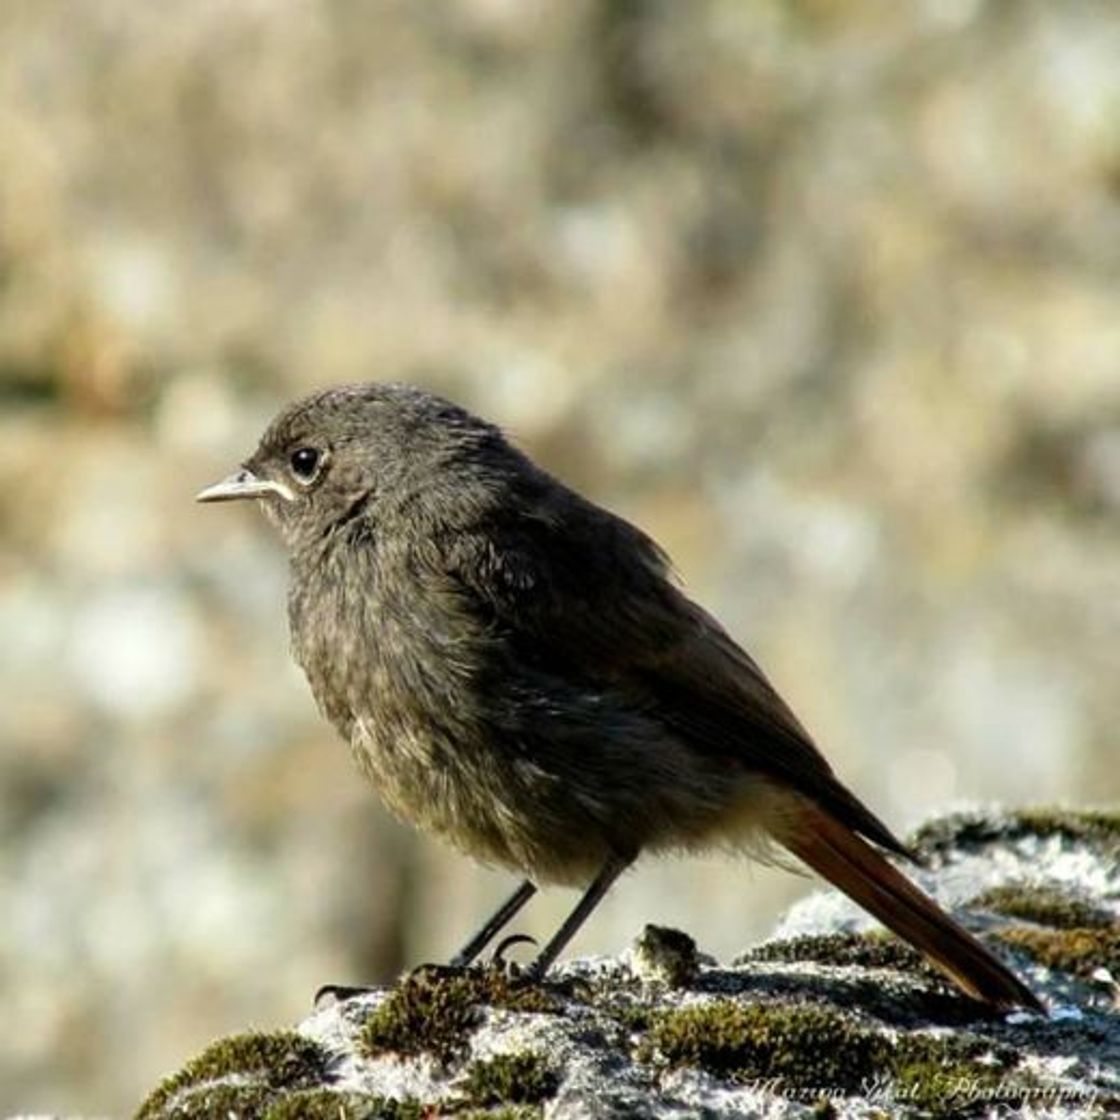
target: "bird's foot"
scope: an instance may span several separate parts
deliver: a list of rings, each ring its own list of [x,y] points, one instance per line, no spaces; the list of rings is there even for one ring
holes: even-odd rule
[[[541,979],[544,973],[534,968],[534,964],[521,965],[516,962],[506,960],[506,953],[515,946],[523,944],[536,945],[536,939],[525,934],[512,934],[502,939],[495,948],[488,963],[488,967],[502,971],[508,978],[531,982]]]
[[[479,970],[469,965],[453,962],[447,964],[427,962],[415,966],[402,974],[398,983],[438,984]],[[313,1005],[316,1010],[321,1010],[363,995],[385,990],[384,986],[350,986],[333,984],[320,987],[314,996]]]
[[[524,965],[506,959],[506,955],[513,947],[523,944],[536,945],[535,939],[525,934],[513,934],[501,940],[488,959],[481,963],[466,962],[456,958],[448,963],[424,962],[405,972],[401,978],[401,983],[437,984],[469,975],[499,974],[512,988],[523,988],[543,983],[546,973],[535,961]],[[317,1011],[361,996],[384,989],[372,986],[324,985],[315,994],[313,1005]]]
[[[559,977],[554,974],[550,977],[548,965],[542,965],[540,956],[523,965],[505,959],[505,954],[514,946],[520,944],[536,944],[535,939],[523,934],[514,934],[503,939],[495,949],[488,964],[489,969],[499,970],[512,990],[523,991],[529,988],[546,989],[551,995],[586,1001],[591,999],[591,987],[587,980],[581,977]]]
[[[506,960],[506,953],[515,946],[521,944],[536,945],[536,939],[524,934],[514,934],[506,937],[500,941],[490,956],[483,962],[479,962],[477,957],[464,958],[461,954],[455,957],[446,965],[427,964],[418,966],[410,975],[423,974],[437,976],[445,976],[460,975],[472,969],[479,971],[500,971],[510,978],[521,975],[529,966],[522,966],[514,962]]]
[[[364,986],[324,985],[318,989],[313,999],[313,1006],[314,1010],[320,1010],[378,990],[376,987]]]

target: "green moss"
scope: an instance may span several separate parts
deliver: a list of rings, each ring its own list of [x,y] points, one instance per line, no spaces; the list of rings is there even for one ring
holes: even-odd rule
[[[917,951],[893,935],[884,932],[874,931],[865,933],[847,933],[807,936],[769,942],[755,948],[739,959],[746,961],[770,961],[789,962],[808,961],[837,966],[857,966],[869,968],[889,968],[909,972],[922,972],[932,976],[936,974]]]
[[[269,1106],[277,1098],[277,1091],[258,1085],[239,1085],[223,1082],[202,1084],[185,1088],[163,1103],[156,1111],[143,1113],[139,1115],[184,1120],[227,1120],[231,1115],[241,1120],[262,1120]]]
[[[429,1053],[446,1062],[466,1049],[471,1033],[481,1020],[484,1005],[528,1012],[555,1011],[557,1007],[554,998],[542,987],[513,981],[499,969],[459,971],[448,974],[438,969],[426,969],[407,976],[369,1017],[362,1027],[360,1047],[371,1056],[389,1052],[410,1055]]]
[[[1057,808],[1039,808],[996,816],[978,812],[952,814],[925,824],[910,837],[910,845],[919,855],[939,855],[951,850],[973,848],[997,841],[1011,842],[1026,836],[1059,836],[1071,841],[1083,842],[1109,852],[1120,852],[1120,811],[1074,811]]]
[[[890,1065],[890,1091],[899,1105],[909,1105],[931,1116],[960,1116],[1004,1105],[1021,1104],[1028,1081],[1013,1072],[1019,1063],[1019,1053],[1013,1048],[970,1034],[939,1036],[918,1034],[899,1036]]]
[[[1087,928],[1107,928],[1117,924],[1112,915],[1085,898],[1047,885],[1019,881],[993,888],[970,900],[969,907],[986,909],[1011,917],[1019,918],[1060,929]]]
[[[313,1087],[327,1076],[331,1062],[329,1054],[318,1044],[294,1032],[282,1031],[270,1033],[251,1033],[220,1040],[209,1047],[177,1073],[164,1080],[142,1105],[137,1114],[137,1120],[152,1120],[156,1117],[182,1116],[191,1117],[220,1116],[223,1120],[231,1109],[217,1103],[211,1111],[210,1101],[236,1093],[239,1103],[235,1111],[245,1120],[251,1120],[273,1101],[278,1091]],[[234,1076],[243,1082],[235,1086],[227,1083]]]
[[[895,1102],[910,1105],[934,1116],[961,1116],[968,1106],[975,1108],[982,1104],[987,1107],[1003,1104],[1014,1104],[1021,1100],[1017,1086],[1000,1071],[974,1063],[948,1063],[935,1058],[926,1061],[918,1060],[902,1063],[892,1074],[891,1089]]]
[[[648,1035],[639,1044],[637,1056],[640,1061],[662,1060],[672,1066],[692,1065],[737,1082],[774,1080],[792,1090],[824,1088],[846,1094],[862,1094],[877,1086],[926,1108],[934,1108],[952,1091],[961,1101],[971,1092],[988,1100],[1011,1100],[1022,1086],[1008,1075],[1019,1059],[1013,1049],[964,1032],[945,1037],[903,1034],[896,1038],[860,1025],[841,1013],[810,1005],[746,1005],[724,1000],[658,1016]]]
[[[839,1013],[815,1006],[786,1004],[746,1005],[727,1000],[718,1001],[658,1015],[637,1049],[640,1062],[659,1058],[672,1066],[692,1065],[736,1081],[776,1079],[794,1086],[826,1086],[852,1091],[882,1068],[891,1055],[891,1044],[884,1036],[858,1026]]]
[[[998,938],[1010,947],[1024,951],[1046,967],[1086,977],[1099,967],[1115,969],[1120,961],[1120,928],[1077,928],[1061,930],[1043,930],[1025,927],[1018,927],[995,934]]]
[[[687,934],[674,929],[648,924],[634,946],[633,963],[636,973],[644,980],[661,982],[673,987],[685,987],[693,981],[698,971],[699,963],[696,942]]]
[[[535,1104],[554,1096],[559,1085],[559,1077],[542,1054],[525,1052],[519,1054],[499,1055],[489,1060],[474,1062],[468,1070],[465,1087],[468,1097],[473,1104],[485,1106],[510,1103],[515,1104]]]
[[[647,1031],[653,1022],[654,1012],[650,1005],[640,1004],[622,1004],[603,1008],[607,1013],[629,1033],[641,1033]]]
[[[263,1120],[423,1120],[432,1114],[432,1108],[412,1098],[404,1100],[376,1095],[366,1096],[354,1093],[339,1093],[326,1089],[315,1089],[288,1094],[265,1113]]]

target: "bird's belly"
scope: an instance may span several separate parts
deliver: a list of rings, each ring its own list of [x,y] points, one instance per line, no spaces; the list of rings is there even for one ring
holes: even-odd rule
[[[681,742],[662,736],[616,738],[608,735],[588,743],[559,742],[555,728],[537,725],[535,740],[476,722],[446,728],[386,712],[357,722],[351,728],[351,743],[359,765],[396,816],[442,836],[479,861],[515,869],[540,883],[586,884],[610,857],[635,858],[643,851],[697,850],[716,845],[762,855],[774,799],[768,782],[721,759],[711,763]]]
[[[357,763],[387,806],[400,819],[444,838],[482,863],[514,869],[542,883],[584,884],[598,871],[613,850],[612,839],[593,814],[573,807],[572,791],[561,788],[558,780],[530,761],[472,735],[458,740],[389,719],[355,721],[349,740]]]

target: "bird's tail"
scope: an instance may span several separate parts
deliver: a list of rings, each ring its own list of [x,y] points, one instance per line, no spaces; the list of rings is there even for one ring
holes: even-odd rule
[[[970,996],[1001,1008],[1019,1006],[1040,1012],[1044,1010],[1035,995],[988,950],[891,865],[880,853],[851,829],[819,807],[799,797],[798,811],[790,816],[775,837],[794,854],[917,949]]]

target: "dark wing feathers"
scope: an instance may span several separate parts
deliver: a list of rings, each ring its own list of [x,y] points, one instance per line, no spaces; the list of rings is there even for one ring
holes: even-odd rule
[[[717,622],[679,593],[682,607],[681,639],[671,660],[661,662],[647,678],[649,688],[662,699],[662,719],[700,750],[717,750],[740,758],[746,766],[785,780],[820,803],[855,830],[889,850],[910,858],[908,850],[870,810],[844,787],[805,730],[751,657],[733,641]]]
[[[541,514],[497,514],[476,532],[459,532],[445,542],[443,551],[448,570],[487,624],[500,628],[521,663],[552,676],[610,690],[658,718],[697,750],[736,757],[744,767],[781,780],[815,799],[842,821],[886,849],[910,856],[888,828],[840,783],[810,737],[754,661],[709,614],[688,599],[670,580],[666,557],[648,537],[624,521],[565,491],[568,500],[558,511],[554,504]]]

